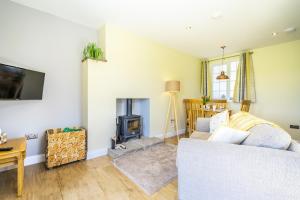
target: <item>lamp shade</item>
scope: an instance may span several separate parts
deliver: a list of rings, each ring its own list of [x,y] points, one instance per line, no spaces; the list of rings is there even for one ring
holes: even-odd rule
[[[225,73],[224,71],[221,71],[221,74],[216,77],[217,80],[228,80],[229,78]]]
[[[171,81],[166,81],[165,86],[165,91],[168,92],[180,92],[180,81],[174,80],[169,80]]]

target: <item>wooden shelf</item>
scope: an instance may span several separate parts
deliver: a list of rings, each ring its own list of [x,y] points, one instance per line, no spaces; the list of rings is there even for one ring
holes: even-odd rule
[[[107,62],[107,60],[105,59],[98,59],[86,58],[88,59],[83,59],[80,61],[85,62],[87,60],[92,60],[96,61]]]

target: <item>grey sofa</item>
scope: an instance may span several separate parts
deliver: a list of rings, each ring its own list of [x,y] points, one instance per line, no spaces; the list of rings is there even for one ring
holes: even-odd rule
[[[211,142],[204,140],[209,137],[209,119],[200,119],[197,123],[197,132],[192,134],[192,138],[186,139],[181,139],[178,146],[177,160],[178,174],[178,196],[180,200],[276,200],[300,200],[300,153],[282,150],[244,145],[239,145]]]

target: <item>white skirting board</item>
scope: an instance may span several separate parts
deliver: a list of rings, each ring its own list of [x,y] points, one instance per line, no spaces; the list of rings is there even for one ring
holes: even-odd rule
[[[107,155],[107,148],[104,148],[95,150],[91,151],[88,151],[87,156],[87,160],[92,159],[98,157]]]
[[[40,154],[38,155],[30,156],[26,157],[24,161],[24,165],[27,166],[43,162],[45,161],[45,157],[44,154]],[[17,168],[17,165],[13,165],[11,166],[5,167],[0,169],[0,173],[1,172],[9,170],[16,168]]]
[[[24,161],[24,165],[27,166],[40,163],[45,161],[45,155],[43,154],[38,154],[40,155],[35,155],[26,157]],[[87,160],[92,159],[98,157],[107,155],[107,148],[101,148],[103,149],[99,149],[88,151],[87,156]],[[8,166],[10,167],[1,168],[0,171],[1,172],[16,168],[16,166]],[[176,134],[173,130],[173,132],[169,132],[167,133],[167,137],[171,137],[176,136]],[[153,134],[155,138],[156,137],[163,138],[164,135],[160,132],[157,134]],[[178,133],[181,134],[185,133],[185,129],[182,129],[178,130]]]
[[[43,162],[45,161],[45,155],[43,154],[38,154],[40,155],[35,155],[26,157],[24,161],[24,165],[27,166]]]
[[[29,166],[35,164],[41,163],[45,161],[45,154],[38,154],[40,155],[35,155],[26,157],[24,161],[24,164],[25,166]],[[98,157],[107,155],[107,149],[102,148],[104,149],[99,149],[91,151],[88,151],[87,156],[87,160],[92,159]],[[0,169],[0,173],[1,172],[16,168],[16,164],[15,166],[11,166],[5,167]]]
[[[45,161],[45,156],[44,154],[40,154],[38,155],[30,156],[25,158],[24,165],[27,166],[43,162]],[[87,156],[87,160],[92,159],[98,157],[107,155],[107,149],[102,148],[104,149],[99,149],[91,151],[88,151]]]
[[[170,131],[168,132],[167,132],[166,136],[167,138],[176,136],[176,132],[174,131]],[[153,136],[156,137],[163,138],[164,136],[164,134],[160,133]],[[185,129],[180,129],[179,131],[178,129],[178,134],[184,134],[185,133]]]

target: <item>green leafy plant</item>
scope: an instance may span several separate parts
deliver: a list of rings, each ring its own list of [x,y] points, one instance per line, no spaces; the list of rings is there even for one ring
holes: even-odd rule
[[[84,48],[83,53],[83,57],[82,59],[83,61],[87,59],[92,59],[99,60],[103,59],[103,50],[102,52],[101,48],[97,47],[96,43],[90,43]]]
[[[202,96],[201,98],[202,100],[204,105],[206,105],[210,100],[210,96]]]
[[[82,130],[79,128],[71,128],[67,127],[63,129],[63,132],[74,132]]]

